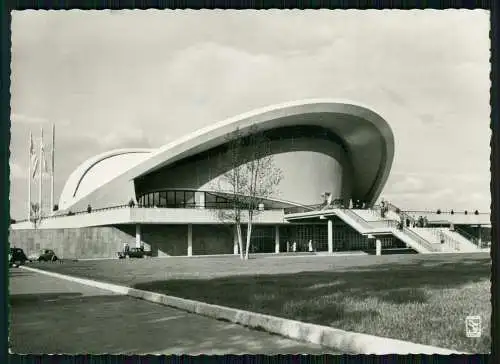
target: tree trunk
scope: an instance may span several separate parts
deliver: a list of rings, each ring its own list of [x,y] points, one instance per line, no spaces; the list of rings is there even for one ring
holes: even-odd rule
[[[246,247],[245,255],[245,259],[248,260],[249,256],[249,251],[251,239],[252,227],[252,215],[253,214],[249,213],[247,228]]]
[[[240,259],[244,260],[243,249],[243,243],[242,238],[241,223],[237,221],[236,225],[239,250]]]

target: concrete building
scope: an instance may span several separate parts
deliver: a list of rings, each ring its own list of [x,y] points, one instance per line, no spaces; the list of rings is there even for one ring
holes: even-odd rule
[[[59,199],[59,210],[52,216],[44,218],[37,226],[28,221],[12,224],[11,243],[28,251],[51,247],[62,257],[75,258],[114,257],[126,241],[132,246],[143,246],[155,256],[222,254],[238,253],[233,225],[218,218],[218,211],[227,209],[233,194],[219,188],[221,175],[228,171],[224,162],[230,136],[237,129],[244,133],[256,129],[270,140],[268,154],[273,156],[275,165],[284,173],[276,195],[267,197],[255,219],[256,226],[252,236],[252,248],[255,252],[276,253],[300,250],[331,253],[337,251],[358,250],[379,253],[383,250],[394,249],[423,253],[448,251],[466,245],[451,231],[441,232],[438,239],[433,238],[437,228],[431,233],[416,230],[412,227],[396,226],[401,217],[394,208],[383,218],[374,206],[389,175],[394,155],[394,136],[388,123],[370,108],[355,103],[329,100],[309,100],[273,106],[247,113],[215,124],[154,150],[144,149],[124,149],[111,151],[89,159],[76,168],[67,180]],[[363,208],[347,209],[352,200],[364,202]],[[331,203],[322,206],[326,192]],[[469,244],[469,250],[474,250],[474,244]],[[443,245],[443,233],[447,243]]]

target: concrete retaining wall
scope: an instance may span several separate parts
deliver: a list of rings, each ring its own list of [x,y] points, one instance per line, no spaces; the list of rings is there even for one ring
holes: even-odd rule
[[[123,250],[123,246],[126,241],[133,248],[136,244],[135,231],[135,225],[129,224],[128,225],[76,228],[11,230],[9,240],[11,246],[22,248],[27,255],[34,253],[42,249],[53,249],[59,258],[69,259],[116,258],[116,252]],[[146,249],[151,249],[153,256],[187,256],[187,247],[188,229],[187,225],[141,225],[141,237]],[[193,255],[220,254],[231,254],[233,250],[232,231],[228,226],[193,225]]]
[[[122,250],[124,242],[128,242],[130,246],[134,246],[135,242],[135,229],[133,235],[114,227],[90,227],[86,228],[65,229],[11,230],[9,240],[11,246],[22,248],[27,255],[36,252],[41,249],[50,249],[54,250],[57,256],[64,259],[105,258],[116,257],[116,252]]]

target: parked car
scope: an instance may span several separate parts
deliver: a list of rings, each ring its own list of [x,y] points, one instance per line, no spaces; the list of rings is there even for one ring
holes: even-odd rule
[[[49,249],[43,249],[36,253],[29,256],[29,260],[30,262],[35,261],[40,261],[38,262],[47,261],[56,261],[59,259],[58,258],[53,250]]]
[[[143,250],[140,248],[131,248],[128,252],[129,259],[130,258],[144,258],[145,254]]]
[[[135,248],[131,248],[127,251],[122,251],[117,253],[119,259],[132,258],[143,258],[148,256],[150,257],[152,252],[148,251],[144,251],[144,250],[140,248],[134,247]]]
[[[28,259],[26,255],[23,250],[24,249],[18,248],[10,248],[9,255],[9,267],[18,267],[26,262]]]

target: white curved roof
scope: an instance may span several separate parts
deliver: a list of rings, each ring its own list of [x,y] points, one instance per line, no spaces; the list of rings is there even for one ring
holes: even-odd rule
[[[375,202],[388,177],[394,156],[394,136],[387,122],[371,108],[352,101],[329,99],[314,99],[289,102],[254,110],[222,121],[196,131],[163,146],[154,151],[142,150],[143,153],[150,152],[145,159],[126,170],[119,176],[115,174],[114,178],[124,178],[131,181],[190,156],[203,152],[227,142],[227,137],[238,127],[243,133],[255,125],[262,131],[293,125],[311,125],[324,127],[340,137],[344,142],[350,153],[353,166],[355,185],[353,190],[357,197],[364,200],[370,204]],[[81,180],[88,169],[107,154],[103,154],[82,164],[70,177],[68,191],[74,194],[78,187],[77,180]],[[126,149],[121,153],[129,153],[134,150]]]
[[[60,196],[59,205],[59,209],[65,209],[121,174],[144,160],[154,150],[150,149],[132,148],[127,149],[121,149],[109,151],[90,158],[77,167],[68,178]]]
[[[279,127],[295,125],[315,125],[325,127],[343,139],[346,145],[352,154],[352,160],[355,175],[354,179],[359,186],[355,187],[359,198],[371,203],[375,201],[387,179],[391,168],[394,154],[394,137],[391,129],[387,122],[377,113],[367,106],[352,101],[329,99],[311,99],[284,103],[255,110],[227,119],[199,130],[182,138],[176,140],[160,148],[142,163],[136,166],[131,172],[131,179],[138,178],[182,159],[202,152],[226,142],[229,134],[238,128],[244,133],[253,125],[257,125],[260,130],[267,130]],[[378,159],[376,154],[383,149],[382,154]]]

